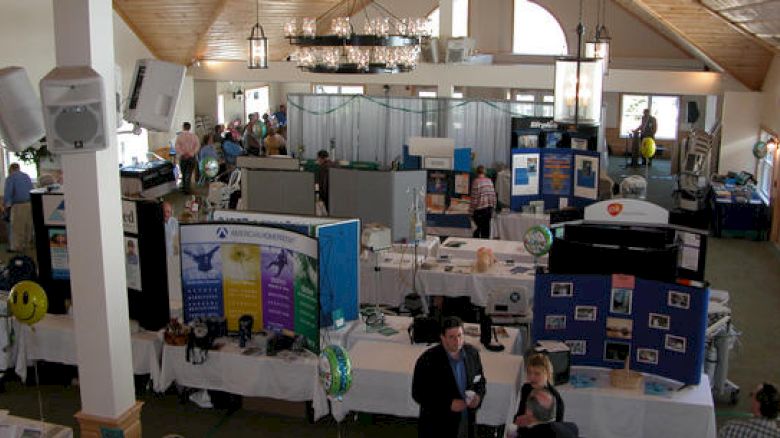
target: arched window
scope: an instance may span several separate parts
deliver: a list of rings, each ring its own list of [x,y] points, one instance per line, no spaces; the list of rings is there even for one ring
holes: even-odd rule
[[[568,54],[567,42],[564,32],[556,18],[545,8],[531,1],[525,0],[514,0],[513,53],[531,55],[564,55]]]

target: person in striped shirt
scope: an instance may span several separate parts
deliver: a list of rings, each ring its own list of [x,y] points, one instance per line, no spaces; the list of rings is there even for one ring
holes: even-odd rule
[[[473,235],[476,238],[490,239],[490,222],[492,217],[493,211],[496,206],[496,193],[493,183],[485,174],[485,166],[479,165],[476,171],[477,175],[471,186],[471,197],[470,212],[477,228]]]

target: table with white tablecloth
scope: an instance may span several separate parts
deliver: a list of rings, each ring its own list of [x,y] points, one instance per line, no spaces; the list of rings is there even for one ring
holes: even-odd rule
[[[419,406],[412,398],[411,390],[413,371],[418,357],[429,347],[422,345],[415,345],[359,340],[350,350],[353,373],[353,384],[341,402],[335,401],[331,402],[331,412],[336,420],[340,421],[351,411],[384,414],[405,417],[417,417],[419,413]],[[499,353],[482,352],[480,356],[487,385],[486,394],[481,407],[477,412],[477,423],[492,426],[504,426],[511,423],[519,402],[519,391],[524,379],[523,356]]]
[[[529,313],[532,302],[534,282],[534,272],[532,264],[499,262],[483,273],[478,273],[473,270],[474,260],[453,258],[446,260],[428,258],[425,263],[416,273],[416,289],[421,296],[436,295],[453,297],[464,296],[470,297],[473,304],[486,307],[490,292],[500,293],[508,291],[520,293],[522,303]],[[403,303],[405,295],[412,291],[412,256],[396,254],[383,254],[379,259],[379,271],[375,270],[373,260],[361,261],[360,270],[360,303],[383,304],[397,306]]]
[[[609,371],[601,368],[575,367],[571,370],[572,375],[582,375],[595,379],[595,387],[575,388],[569,384],[556,387],[564,400],[566,420],[577,423],[581,436],[602,438],[681,437],[713,438],[717,435],[713,401],[709,381],[705,373],[698,385],[686,387],[677,391],[672,391],[665,395],[646,395],[642,390],[629,390],[614,388],[609,385]],[[646,376],[651,381],[668,382],[653,376]]]
[[[550,225],[550,218],[549,214],[520,213],[502,213],[497,214],[492,220],[493,228],[497,234],[490,237],[503,240],[518,241],[522,241],[525,233],[528,229],[536,225]]]
[[[425,240],[418,243],[415,250],[415,243],[394,243],[391,248],[391,252],[406,254],[412,254],[416,251],[417,255],[421,255],[425,257],[437,257],[440,244],[440,239],[436,236],[426,236]]]
[[[481,248],[489,248],[493,253],[494,257],[500,261],[513,260],[519,262],[534,263],[534,256],[527,252],[522,242],[505,240],[449,237],[440,245],[439,252],[439,256],[446,256],[454,258],[460,258],[476,260],[477,251]]]
[[[385,325],[397,331],[395,334],[385,335],[374,329],[368,329],[364,321],[355,321],[346,338],[346,348],[350,349],[360,341],[386,342],[409,345],[411,342],[408,330],[413,321],[412,317],[385,315]],[[504,346],[503,353],[522,355],[523,351],[524,341],[517,328],[507,327],[495,327],[496,332],[495,336],[500,344]],[[481,352],[487,350],[480,344],[479,329],[479,324],[465,323],[465,342],[473,345]]]
[[[78,365],[73,318],[69,315],[47,314],[42,320],[35,324],[34,330],[29,326],[14,322],[17,335],[16,350],[17,348],[15,372],[24,380],[26,376],[28,362],[38,360],[74,365]],[[162,348],[162,340],[159,333],[142,330],[131,334],[131,345],[134,374],[141,375],[148,374],[153,381],[158,381],[160,372],[160,360]]]
[[[473,266],[474,260],[453,258],[446,261],[426,261],[430,268],[418,270],[416,278],[418,289],[422,295],[437,295],[453,297],[468,296],[474,305],[486,307],[490,293],[498,293],[517,292],[520,296],[520,301],[526,309],[526,313],[530,313],[534,289],[535,272],[532,265],[521,263],[509,263],[500,262],[496,263],[483,273],[476,272]]]
[[[73,438],[73,429],[69,427],[50,423],[28,418],[9,415],[4,411],[0,410],[0,437],[27,437],[38,436],[41,438]],[[36,434],[40,430],[40,435]]]

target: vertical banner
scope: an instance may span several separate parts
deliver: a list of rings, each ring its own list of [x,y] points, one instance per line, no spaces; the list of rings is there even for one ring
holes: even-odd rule
[[[583,155],[575,155],[575,171],[574,196],[594,200],[598,200],[598,171],[599,161],[598,157],[594,157]]]
[[[243,315],[252,315],[255,327],[263,327],[263,309],[261,297],[257,292],[261,287],[261,274],[259,268],[263,259],[261,255],[259,246],[250,244],[237,243],[233,244],[222,244],[221,249],[222,271],[223,275],[222,282],[224,301],[224,315],[228,323],[228,331],[238,331],[238,319]]]
[[[570,196],[572,189],[572,156],[569,150],[565,153],[546,153],[543,162],[543,195]]]
[[[243,315],[253,315],[256,329],[287,329],[305,337],[312,348],[318,352],[319,334],[319,307],[317,239],[289,230],[250,224],[181,224],[180,231],[182,258],[182,288],[185,322],[197,317],[225,316],[230,331],[238,331],[238,319]]]
[[[67,245],[67,239],[66,230],[63,228],[51,228],[48,230],[49,236],[49,243],[51,263],[52,278],[59,280],[69,280],[69,267]]]
[[[517,153],[512,156],[512,169],[513,173],[512,186],[512,196],[531,196],[539,194],[539,177],[540,153]]]
[[[142,291],[141,282],[140,257],[138,246],[138,239],[134,237],[130,237],[124,236],[125,248],[125,254],[126,276],[127,287],[138,291]]]

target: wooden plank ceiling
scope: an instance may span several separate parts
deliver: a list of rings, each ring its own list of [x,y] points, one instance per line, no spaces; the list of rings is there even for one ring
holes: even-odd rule
[[[759,90],[774,55],[780,47],[780,0],[612,0],[716,70],[725,70],[750,89]],[[198,59],[221,60],[245,60],[247,56],[247,38],[256,18],[257,3],[252,0],[113,0],[114,8],[152,53],[160,59],[187,65]],[[318,17],[318,29],[324,31],[332,17],[358,11],[370,4],[371,0],[261,0],[259,20],[269,40],[269,56],[271,60],[284,60],[292,49],[284,38],[283,26],[290,18]]]

